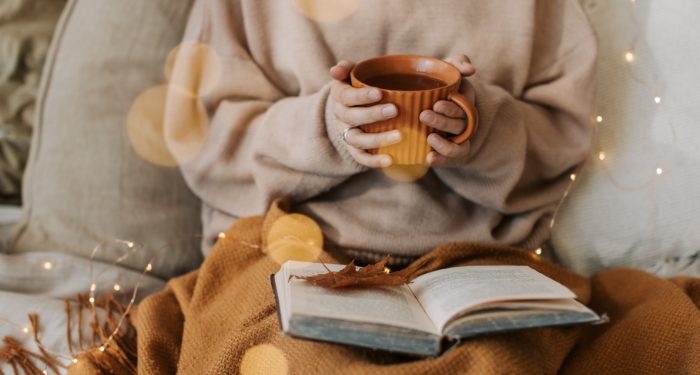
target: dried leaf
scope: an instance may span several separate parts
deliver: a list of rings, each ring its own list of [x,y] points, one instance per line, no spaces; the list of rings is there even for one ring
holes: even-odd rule
[[[409,277],[423,265],[423,263],[413,265],[403,270],[391,273],[385,273],[384,268],[390,256],[389,254],[384,260],[373,265],[369,265],[358,270],[356,268],[353,261],[340,271],[336,272],[330,272],[307,277],[294,275],[295,278],[311,282],[315,285],[327,288],[335,288],[353,286],[373,286],[396,285],[409,284]]]

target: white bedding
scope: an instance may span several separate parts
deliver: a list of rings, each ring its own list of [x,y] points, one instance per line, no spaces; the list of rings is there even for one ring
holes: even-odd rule
[[[75,301],[76,293],[88,293],[91,285],[88,260],[70,255],[38,252],[29,254],[10,256],[0,254],[0,318],[20,328],[31,328],[27,314],[35,313],[39,315],[39,337],[45,347],[57,352],[69,353],[66,338],[66,319],[64,297]],[[96,283],[96,295],[104,295],[104,291],[111,291],[120,301],[123,297],[126,303],[130,298],[141,274],[116,266],[106,272]],[[11,336],[26,349],[39,352],[31,335],[0,322],[0,337]],[[165,281],[146,275],[138,289],[137,302],[152,293],[162,290],[165,286]],[[77,352],[77,315],[74,302],[71,319],[73,347]],[[85,344],[90,343],[87,336],[90,313],[86,308],[83,312],[83,331]],[[6,373],[14,373],[9,365],[0,362],[0,370]],[[107,264],[94,262],[95,275],[107,266]],[[68,365],[71,357],[67,357],[60,361]],[[51,269],[44,268],[46,261],[51,263]],[[114,283],[121,287],[119,292],[114,290]]]

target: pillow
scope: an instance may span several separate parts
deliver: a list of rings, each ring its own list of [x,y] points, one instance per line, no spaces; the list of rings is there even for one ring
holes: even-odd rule
[[[70,0],[65,9],[51,45],[39,92],[36,122],[27,170],[24,179],[24,209],[22,218],[11,234],[8,253],[51,251],[89,257],[93,247],[105,239],[120,239],[144,243],[148,248],[137,252],[121,264],[127,267],[143,270],[158,247],[179,235],[201,233],[200,202],[187,187],[176,165],[155,164],[137,154],[127,130],[127,121],[133,108],[151,104],[151,111],[156,112],[160,103],[144,93],[158,91],[166,82],[164,67],[168,55],[182,37],[193,0]],[[197,268],[202,260],[198,238],[188,238],[171,244],[153,263],[151,273],[166,279]],[[96,254],[97,259],[110,262],[130,250],[123,244],[109,244]],[[158,126],[133,120],[129,126],[144,125],[143,137]]]
[[[576,179],[576,184],[555,222],[552,241],[557,257],[567,267],[586,276],[612,267],[636,267],[665,277],[680,274],[700,276],[700,262],[696,262],[700,255],[700,215],[697,204],[700,200],[700,74],[698,69],[700,30],[696,15],[700,14],[700,2],[682,0],[614,1],[584,0],[583,4],[598,35],[600,58],[599,62],[598,135],[584,171]],[[636,46],[631,50],[636,37]]]

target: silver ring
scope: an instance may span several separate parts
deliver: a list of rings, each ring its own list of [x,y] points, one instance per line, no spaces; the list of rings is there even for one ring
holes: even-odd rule
[[[345,129],[342,136],[340,136],[340,140],[346,143],[347,143],[346,138],[349,131],[353,129],[358,128],[357,126],[352,126],[354,127],[349,127]]]

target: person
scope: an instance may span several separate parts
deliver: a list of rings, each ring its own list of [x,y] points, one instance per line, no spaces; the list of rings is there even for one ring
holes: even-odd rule
[[[530,250],[540,247],[549,234],[549,224],[556,205],[569,184],[572,171],[583,159],[592,138],[597,50],[594,33],[578,0],[442,0],[409,4],[400,0],[344,2],[341,10],[356,6],[350,13],[331,21],[313,12],[316,0],[196,0],[183,40],[204,43],[214,49],[222,62],[221,83],[202,99],[212,116],[205,146],[196,157],[180,165],[188,185],[202,200],[203,233],[214,237],[242,217],[264,214],[273,200],[286,197],[295,212],[309,216],[318,223],[328,241],[357,263],[375,263],[391,252],[391,267],[403,267],[441,244],[452,242],[473,242],[514,246]],[[373,89],[354,89],[346,82],[352,64],[372,57],[395,54],[411,54],[447,59],[464,75],[461,92],[471,97],[480,115],[479,127],[470,141],[459,146],[435,134],[427,139],[435,150],[428,155],[429,171],[414,181],[399,181],[386,172],[392,161],[385,155],[371,155],[365,151],[383,142],[397,142],[395,131],[371,136],[353,128],[344,141],[339,138],[347,127],[374,122],[397,115],[395,105],[371,105],[381,98]],[[422,123],[452,133],[462,132],[464,114],[448,102],[441,101],[420,115]],[[186,71],[197,64],[180,55],[175,65]],[[204,255],[210,251],[213,241],[203,241]]]

